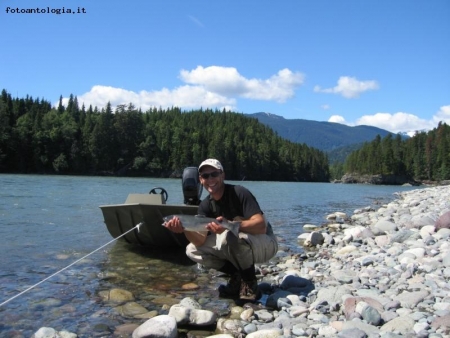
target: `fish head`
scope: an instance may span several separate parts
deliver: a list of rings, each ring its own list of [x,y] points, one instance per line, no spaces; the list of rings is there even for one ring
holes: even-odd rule
[[[164,216],[163,219],[164,223],[162,224],[164,224],[169,221],[173,219],[174,217],[174,215],[167,215],[169,216]]]

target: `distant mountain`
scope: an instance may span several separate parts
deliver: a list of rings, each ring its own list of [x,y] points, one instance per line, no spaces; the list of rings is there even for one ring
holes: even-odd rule
[[[260,122],[270,127],[281,137],[296,143],[304,143],[309,146],[319,149],[328,153],[340,149],[350,149],[347,151],[344,150],[344,153],[358,149],[365,142],[371,142],[378,134],[383,138],[392,132],[375,127],[362,125],[352,127],[337,123],[316,121],[301,119],[285,119],[284,117],[269,113],[259,112],[260,113],[247,114],[247,116],[255,118]]]

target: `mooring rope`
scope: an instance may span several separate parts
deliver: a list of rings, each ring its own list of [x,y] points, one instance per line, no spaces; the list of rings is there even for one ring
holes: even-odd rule
[[[84,259],[98,251],[127,234],[135,229],[139,232],[140,226],[144,224],[144,222],[141,222],[131,229],[127,231],[121,235],[117,237],[105,244],[93,251],[79,259],[67,266],[51,275],[39,282],[35,284],[23,291],[0,304],[0,307],[6,304],[16,298],[22,295],[55,276]]]

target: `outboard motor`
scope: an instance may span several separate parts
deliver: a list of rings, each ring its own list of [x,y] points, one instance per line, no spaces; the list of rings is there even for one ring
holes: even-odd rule
[[[199,205],[201,201],[201,196],[203,187],[199,180],[198,167],[188,167],[184,169],[182,177],[182,187],[184,198],[184,204],[191,205]]]

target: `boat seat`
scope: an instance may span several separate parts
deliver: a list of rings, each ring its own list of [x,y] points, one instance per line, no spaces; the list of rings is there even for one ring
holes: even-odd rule
[[[165,204],[165,201],[162,194],[129,194],[125,202],[125,204],[136,204],[134,203],[145,204],[158,205]]]

